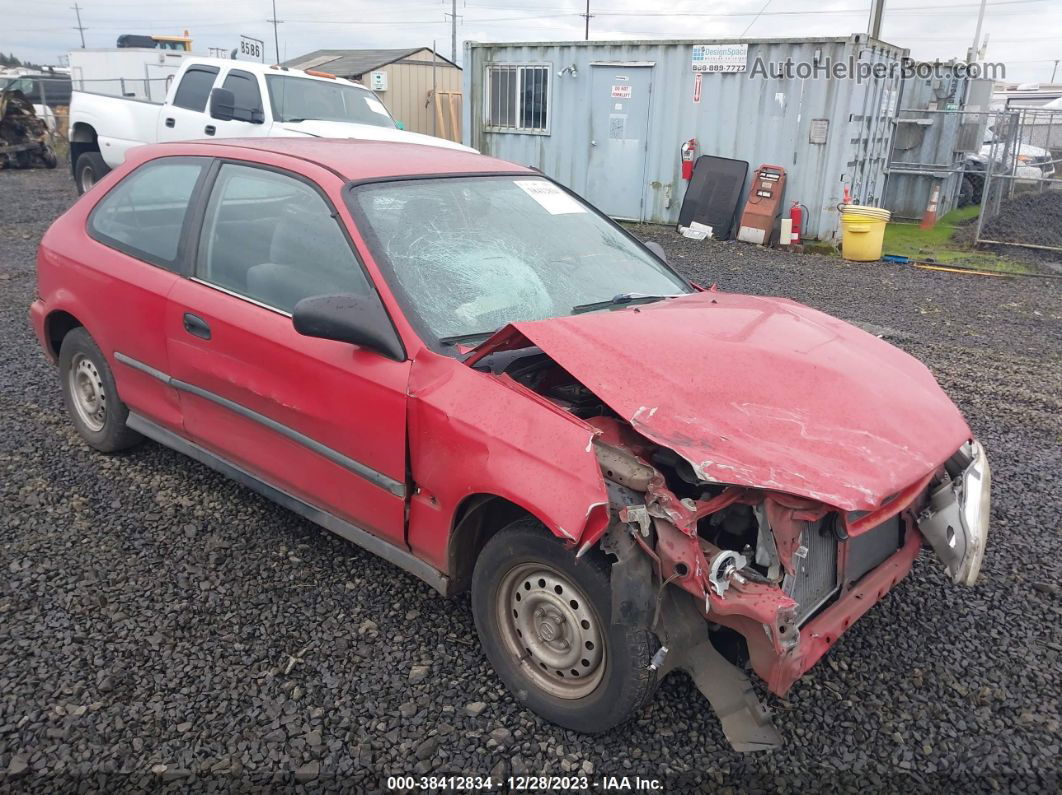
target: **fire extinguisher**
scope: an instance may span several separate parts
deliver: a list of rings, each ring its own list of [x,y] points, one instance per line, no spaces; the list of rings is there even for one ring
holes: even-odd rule
[[[687,181],[691,180],[693,172],[693,168],[696,157],[697,142],[695,138],[692,138],[682,144],[681,149],[681,168],[682,178]]]
[[[791,244],[795,245],[799,245],[801,240],[801,231],[804,212],[803,205],[794,200],[790,209],[791,229]]]

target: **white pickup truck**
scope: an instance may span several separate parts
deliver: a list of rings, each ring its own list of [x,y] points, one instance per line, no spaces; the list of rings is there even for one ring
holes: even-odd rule
[[[207,138],[301,136],[401,141],[471,151],[468,147],[443,139],[401,130],[375,95],[359,84],[330,75],[233,60],[185,57],[161,104],[141,99],[100,94],[81,89],[76,80],[70,106],[69,129],[71,165],[79,193],[83,193],[108,171],[123,162],[128,149],[146,143]]]

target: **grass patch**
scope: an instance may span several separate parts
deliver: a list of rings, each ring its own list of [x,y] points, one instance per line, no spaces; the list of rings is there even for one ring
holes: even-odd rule
[[[979,206],[969,206],[953,210],[942,217],[934,227],[926,230],[920,229],[918,223],[891,222],[887,225],[884,240],[884,253],[902,255],[920,262],[931,261],[935,264],[1014,273],[1031,273],[1029,266],[1017,260],[991,252],[975,250],[968,243],[956,239],[956,232],[965,225],[976,224]]]

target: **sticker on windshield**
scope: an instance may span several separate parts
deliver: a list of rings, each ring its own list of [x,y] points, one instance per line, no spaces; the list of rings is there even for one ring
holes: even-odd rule
[[[586,212],[585,208],[569,195],[552,183],[541,180],[515,180],[514,183],[523,190],[549,213],[554,215],[559,214],[582,213]]]
[[[374,98],[366,97],[365,102],[371,110],[379,114],[389,117],[389,114],[384,105]]]

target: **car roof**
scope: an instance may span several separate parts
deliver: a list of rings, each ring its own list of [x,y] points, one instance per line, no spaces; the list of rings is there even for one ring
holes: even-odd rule
[[[434,175],[520,172],[532,174],[537,173],[534,169],[476,153],[414,143],[344,139],[265,137],[261,138],[179,142],[181,146],[201,147],[211,150],[210,155],[226,157],[225,149],[245,150],[243,154],[231,156],[255,159],[249,150],[298,158],[328,169],[347,179],[355,181],[369,179]],[[168,147],[174,144],[160,144],[157,148]]]

